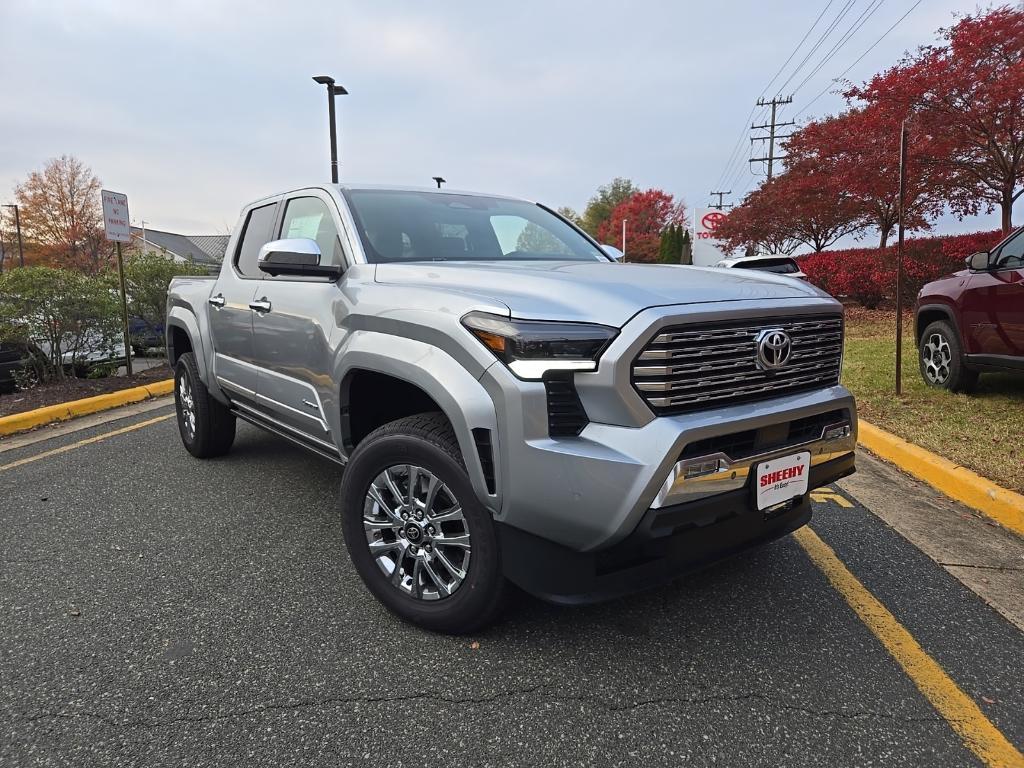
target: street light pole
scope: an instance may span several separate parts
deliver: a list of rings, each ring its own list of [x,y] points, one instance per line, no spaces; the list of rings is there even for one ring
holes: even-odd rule
[[[444,182],[445,184],[447,180],[440,176],[435,176],[431,178],[436,182],[436,185],[439,190]]]
[[[627,229],[627,223],[628,219],[623,219],[622,224],[622,237],[621,235],[622,243],[623,263],[627,262],[626,261],[626,251]]]
[[[906,119],[901,124],[900,133],[900,149],[898,199],[898,215],[897,275],[896,286],[896,348],[895,371],[895,390],[897,396],[902,394],[902,324],[903,302],[905,221],[906,213],[905,192],[907,175],[909,132]]]
[[[16,230],[18,242],[19,260],[19,266],[24,267],[24,261],[22,237],[20,226],[19,206],[16,204],[5,204],[4,207],[13,208],[15,213]]]
[[[326,75],[314,76],[313,80],[319,84],[325,85],[327,89],[328,101],[331,165],[331,182],[337,184],[339,180],[336,124],[335,109],[335,95],[348,95],[348,91],[343,86],[337,85],[332,77]]]

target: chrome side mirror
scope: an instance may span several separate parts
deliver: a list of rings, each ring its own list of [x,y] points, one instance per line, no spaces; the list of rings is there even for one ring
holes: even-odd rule
[[[339,277],[342,271],[340,266],[321,266],[321,251],[315,240],[307,238],[289,238],[269,242],[262,246],[258,255],[258,266],[261,271],[273,276],[284,275],[318,277]]]
[[[607,244],[602,244],[602,248],[607,255],[618,262],[622,262],[624,257],[623,252],[613,245]]]

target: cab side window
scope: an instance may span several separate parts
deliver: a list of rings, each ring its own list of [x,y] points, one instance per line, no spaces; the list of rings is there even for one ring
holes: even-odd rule
[[[264,277],[263,273],[259,270],[257,261],[260,248],[270,240],[276,212],[276,203],[252,209],[247,218],[235,263],[238,270],[244,277],[258,279]]]
[[[1024,229],[1002,247],[998,256],[996,266],[997,269],[1017,269],[1024,268]]]
[[[317,197],[300,197],[288,200],[282,224],[280,238],[306,238],[316,240],[321,252],[321,265],[344,265],[345,261],[335,221],[325,202]]]

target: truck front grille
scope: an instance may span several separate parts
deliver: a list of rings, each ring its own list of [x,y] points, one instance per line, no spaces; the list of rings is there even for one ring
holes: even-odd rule
[[[840,376],[843,339],[843,319],[838,314],[784,319],[772,318],[668,327],[654,337],[633,362],[632,379],[634,387],[656,414],[667,415],[756,401],[837,384]],[[766,329],[779,329],[789,336],[792,344],[789,360],[777,370],[765,370],[757,364],[757,338]]]

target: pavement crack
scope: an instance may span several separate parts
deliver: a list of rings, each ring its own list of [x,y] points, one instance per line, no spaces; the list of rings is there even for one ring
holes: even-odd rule
[[[947,567],[968,568],[973,569],[997,571],[1016,572],[1024,571],[1024,567],[1020,566],[1005,566],[962,563],[955,563],[936,561],[940,566]]]

